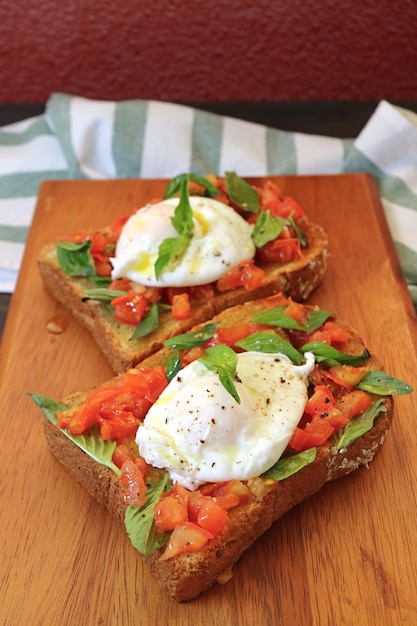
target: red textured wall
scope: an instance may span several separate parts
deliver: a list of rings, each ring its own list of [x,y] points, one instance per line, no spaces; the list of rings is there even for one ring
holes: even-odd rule
[[[417,2],[410,0],[256,0],[167,0],[0,0],[0,102],[44,102],[52,92],[61,91],[95,98],[116,100],[132,98],[154,99],[184,102],[233,101],[272,101],[417,99]]]

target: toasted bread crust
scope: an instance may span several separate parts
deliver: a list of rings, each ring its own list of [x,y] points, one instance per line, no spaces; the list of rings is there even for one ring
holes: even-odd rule
[[[271,483],[271,490],[260,499],[254,498],[247,503],[229,511],[229,517],[223,530],[201,551],[190,554],[181,554],[164,561],[159,560],[162,551],[157,551],[145,559],[156,581],[172,599],[180,602],[193,599],[211,586],[230,570],[246,549],[276,521],[292,508],[316,493],[329,481],[342,477],[363,465],[367,467],[384,442],[393,417],[393,399],[390,395],[384,399],[386,411],[378,416],[372,428],[346,448],[338,450],[328,442],[318,448],[316,459],[309,465],[283,481]],[[112,471],[98,464],[79,448],[60,430],[45,419],[45,434],[52,453],[93,498],[108,509],[120,525],[124,526],[125,506],[123,502],[121,483]],[[265,304],[261,302],[252,302],[226,310],[215,319],[227,326],[237,321],[247,320]],[[142,364],[150,367],[164,364],[169,349],[164,349],[145,360]],[[337,320],[338,325],[352,333],[352,344],[358,352],[366,348],[359,336],[344,322]],[[70,406],[84,398],[85,393],[70,396],[65,403]],[[382,369],[378,361],[373,355],[368,363],[372,369]]]
[[[135,365],[162,347],[163,343],[168,337],[188,331],[193,326],[211,318],[225,309],[245,302],[262,298],[281,292],[298,301],[304,301],[321,281],[327,268],[328,243],[327,236],[321,227],[302,218],[300,225],[308,241],[308,246],[304,252],[303,258],[284,264],[273,263],[263,266],[265,273],[261,286],[253,291],[248,291],[243,288],[225,292],[216,291],[215,296],[207,302],[195,303],[191,317],[184,320],[174,320],[169,312],[161,312],[159,328],[145,338],[130,340],[134,328],[116,321],[108,310],[100,303],[93,301],[82,301],[83,291],[92,286],[88,278],[72,278],[63,273],[58,262],[56,244],[47,244],[41,249],[38,260],[39,270],[46,290],[68,310],[91,334],[99,347],[115,372],[120,373]]]

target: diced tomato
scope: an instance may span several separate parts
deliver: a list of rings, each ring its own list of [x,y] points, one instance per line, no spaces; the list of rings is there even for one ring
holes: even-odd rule
[[[336,384],[349,390],[353,389],[360,381],[367,372],[368,371],[366,367],[353,366],[344,364],[335,366],[323,371],[324,375],[330,379]]]
[[[238,341],[246,337],[255,332],[255,327],[262,326],[244,322],[240,322],[228,327],[218,327],[213,337],[210,341],[210,345],[221,344],[229,346],[233,346]]]
[[[124,444],[117,444],[112,456],[112,460],[115,465],[120,469],[125,461],[129,460],[131,457],[128,447]]]
[[[187,319],[190,315],[191,309],[188,293],[181,293],[173,296],[172,303],[172,317],[177,320]]]
[[[328,419],[324,419],[318,416],[316,416],[305,426],[304,431],[305,433],[310,434],[319,439],[321,444],[323,443],[332,436],[335,430]]]
[[[208,284],[197,286],[190,287],[190,293],[195,300],[205,302],[209,301],[213,298],[214,294],[214,287],[212,283],[208,283]]]
[[[161,366],[157,366],[153,368],[138,367],[127,371],[123,376],[123,385],[125,385],[133,391],[151,403],[154,403],[168,384],[168,380],[164,368]]]
[[[261,196],[261,206],[266,209],[270,210],[279,205],[283,202],[284,198],[276,183],[272,182],[271,180],[267,180],[264,184],[262,189]]]
[[[132,414],[128,412],[127,414],[122,414],[118,416],[112,415],[109,419],[100,416],[96,421],[100,426],[100,435],[103,441],[124,439],[135,434],[139,424],[139,420]]]
[[[228,517],[226,510],[219,505],[220,504],[210,497],[204,497],[199,507],[197,519],[198,525],[208,531],[214,536],[218,534],[223,527]]]
[[[280,217],[287,218],[292,217],[296,222],[304,213],[303,209],[291,196],[286,196],[283,201],[277,208],[277,215]]]
[[[146,487],[144,479],[144,471],[146,465],[142,459],[135,459],[135,461],[130,459],[125,461],[122,467],[122,474],[121,481],[126,488],[123,495],[125,503],[131,506],[142,506],[146,500]]]
[[[103,276],[111,276],[112,267],[109,258],[114,255],[117,239],[114,233],[98,231],[91,234],[90,239],[92,244],[90,251],[94,261],[97,274]]]
[[[371,406],[371,398],[367,393],[361,390],[353,390],[344,395],[337,403],[337,407],[345,417],[347,417],[349,420],[356,416],[361,414]]]
[[[252,291],[256,289],[261,285],[265,272],[254,264],[254,259],[249,259],[251,260],[244,261],[221,277],[217,282],[217,287],[219,291],[225,291],[242,287],[248,291]]]
[[[182,524],[188,520],[188,512],[186,503],[182,502],[181,499],[172,494],[167,494],[166,496],[161,498],[154,508],[154,518],[156,530],[161,533],[174,529],[177,525]]]
[[[343,343],[347,341],[350,337],[348,332],[340,328],[335,322],[331,321],[326,321],[323,326],[318,329],[309,335],[307,341],[310,342],[317,341],[331,345],[335,343]]]
[[[309,310],[303,305],[292,300],[291,299],[285,310],[285,314],[295,320],[299,325],[303,326],[306,322],[309,316]]]
[[[162,561],[169,559],[180,553],[191,553],[201,550],[213,536],[210,532],[191,522],[186,522],[175,527],[172,533],[166,548],[159,560]]]
[[[212,496],[215,500],[223,509],[228,510],[246,502],[251,498],[251,493],[246,484],[239,480],[235,479],[226,482],[218,483],[208,483],[200,488],[200,491],[204,494]]]
[[[118,239],[123,228],[127,221],[131,216],[132,215],[126,214],[124,215],[119,215],[114,218],[111,224],[111,231],[113,232],[117,239]]]
[[[108,288],[111,290],[116,290],[129,292],[132,288],[131,285],[131,281],[127,278],[123,278],[119,279],[112,280]]]
[[[312,433],[306,432],[304,429],[297,427],[294,432],[289,442],[288,447],[293,450],[298,452],[303,451],[316,446],[320,445],[324,442],[321,437]]]
[[[323,417],[327,416],[331,408],[335,407],[336,405],[335,401],[331,392],[326,385],[320,385],[315,387],[313,395],[309,398],[306,404],[304,411],[307,415],[314,416],[319,415]]]
[[[195,346],[191,348],[184,350],[181,355],[181,363],[183,367],[188,364],[200,358],[204,353],[208,346],[205,344],[200,346]]]
[[[302,254],[299,240],[295,237],[282,238],[278,236],[278,238],[265,244],[265,245],[257,250],[256,258],[263,262],[288,263],[296,259],[301,258]]]
[[[130,325],[137,325],[142,321],[149,303],[148,299],[144,296],[134,291],[130,291],[126,294],[118,297],[112,300],[110,304],[114,309],[114,316],[117,321]]]
[[[261,208],[264,210],[269,210],[272,216],[287,218],[292,216],[295,221],[299,219],[304,213],[302,208],[292,197],[283,195],[276,184],[271,181],[267,181],[263,186],[261,198]]]
[[[173,303],[174,296],[184,293],[184,288],[182,287],[167,287],[166,286],[165,291],[166,300],[171,304]]]
[[[118,441],[133,434],[151,406],[159,396],[168,383],[165,372],[161,365],[154,368],[141,368],[129,370],[116,381],[113,385],[94,390],[88,395],[84,403],[80,404],[72,413],[62,412],[58,414],[58,427],[67,429],[72,435],[81,434],[89,430],[95,422],[100,428],[100,434],[103,440],[114,440]]]

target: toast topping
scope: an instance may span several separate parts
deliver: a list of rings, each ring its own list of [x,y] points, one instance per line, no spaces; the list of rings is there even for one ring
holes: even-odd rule
[[[296,366],[283,354],[264,354],[257,352],[246,352],[238,355],[236,386],[239,396],[239,402],[227,390],[220,380],[216,372],[211,371],[200,361],[193,362],[181,370],[165,389],[149,410],[143,423],[139,427],[136,437],[140,455],[151,465],[168,470],[173,481],[191,490],[207,482],[227,481],[233,479],[246,480],[260,475],[272,466],[282,455],[303,413],[307,398],[307,377],[314,367],[314,358],[312,354],[306,355],[307,361],[303,366]]]
[[[129,218],[122,230],[117,244],[115,257],[111,259],[113,267],[112,278],[126,277],[135,282],[148,286],[177,287],[199,285],[218,280],[226,271],[238,265],[242,261],[255,256],[255,246],[251,237],[252,226],[230,207],[211,198],[190,197],[189,201],[192,209],[193,233],[186,249],[180,251],[177,258],[170,261],[157,278],[155,265],[161,244],[179,242],[181,238],[171,222],[178,203],[178,198],[171,198],[155,204],[150,204],[140,209]]]

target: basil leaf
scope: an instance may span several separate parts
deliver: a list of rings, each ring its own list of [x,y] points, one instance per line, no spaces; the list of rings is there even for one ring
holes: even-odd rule
[[[127,507],[124,520],[127,533],[133,545],[143,556],[147,556],[164,545],[167,541],[170,533],[162,534],[157,533],[154,523],[154,508],[163,493],[171,488],[171,483],[168,473],[165,473],[162,479],[154,482],[147,485],[146,498],[146,503],[140,507]]]
[[[219,193],[219,191],[215,185],[214,185],[206,178],[197,174],[191,173],[189,174],[181,174],[175,177],[169,182],[165,191],[164,197],[169,198],[175,196],[179,191],[181,187],[182,180],[186,178],[195,182],[206,190],[208,196],[213,197],[217,196]]]
[[[60,429],[71,441],[81,449],[96,462],[107,467],[113,471],[117,476],[121,476],[121,470],[113,463],[112,458],[116,445],[116,441],[112,440],[104,441],[98,433],[86,433],[79,435],[73,435],[65,429]],[[69,410],[65,405],[57,403],[49,398],[38,394],[28,394],[35,402],[50,422],[56,426],[58,420],[56,415],[57,411]]]
[[[257,313],[253,317],[253,321],[283,328],[300,330],[310,333],[322,326],[323,323],[331,316],[330,312],[322,310],[312,310],[309,315],[304,325],[300,325],[291,317],[285,314],[286,305],[279,307]]]
[[[386,408],[383,403],[383,399],[380,399],[372,405],[362,414],[353,418],[345,427],[341,429],[332,437],[332,441],[335,447],[339,450],[343,448],[347,448],[353,441],[367,432],[372,428],[375,418],[381,413],[386,412]]]
[[[378,371],[368,371],[360,381],[356,387],[360,389],[372,393],[382,395],[404,395],[412,392],[413,388],[404,382],[396,378],[394,378],[384,372]]]
[[[252,238],[254,243],[257,248],[260,248],[270,241],[275,240],[281,232],[286,222],[285,218],[271,216],[270,210],[261,210],[259,214],[252,232]]]
[[[230,347],[223,345],[216,345],[208,348],[199,360],[209,371],[213,371],[218,373],[220,382],[237,403],[240,404],[240,397],[235,386],[234,380],[236,377],[236,369],[238,361],[237,355]]]
[[[90,252],[91,245],[91,241],[79,242],[81,243],[71,242],[58,242],[57,247],[57,254],[60,265],[64,273],[70,276],[91,276],[95,275],[95,267],[93,259]]]
[[[175,336],[165,340],[163,345],[180,349],[187,349],[205,344],[208,341],[212,338],[218,325],[215,323],[210,323],[196,331],[192,331]]]
[[[273,466],[261,476],[265,478],[270,478],[274,480],[279,481],[286,479],[314,461],[316,457],[317,449],[315,448],[310,448],[310,449],[303,451],[292,456],[279,459]]]
[[[104,287],[97,287],[99,288],[84,290],[83,293],[82,301],[86,301],[91,300],[103,302],[110,302],[114,299],[124,295],[128,292],[120,290],[111,290]]]
[[[189,244],[192,238],[194,226],[192,214],[192,209],[189,201],[187,188],[188,184],[188,177],[184,177],[181,183],[180,199],[178,204],[175,209],[174,215],[171,219],[171,223],[179,234],[179,237],[168,238],[162,241],[159,247],[157,259],[154,266],[155,275],[157,279],[168,264],[174,267],[179,263]]]
[[[280,353],[285,355],[298,365],[303,362],[303,355],[294,348],[290,342],[271,332],[264,331],[255,333],[235,343],[237,346],[247,351],[252,351],[268,353]]]
[[[307,239],[298,226],[292,216],[291,214],[287,219],[290,225],[293,229],[295,233],[297,238],[300,242],[301,247],[303,247],[303,248],[307,247],[308,243]]]
[[[149,312],[142,320],[138,325],[130,338],[132,340],[147,336],[156,329],[158,328],[159,324],[159,305],[157,302],[153,302],[150,307]]]
[[[226,172],[225,175],[227,189],[230,199],[238,206],[242,209],[254,213],[258,213],[260,207],[260,203],[258,193],[251,185],[241,178],[234,172]]]
[[[165,368],[165,371],[168,381],[170,381],[174,378],[181,368],[181,363],[178,351],[176,350],[168,357]]]
[[[109,286],[112,281],[111,277],[105,276],[95,275],[90,277],[91,282],[98,287],[105,287]]]
[[[305,344],[300,348],[300,352],[304,353],[307,352],[312,352],[316,358],[316,362],[321,362],[329,366],[339,365],[341,364],[358,365],[369,359],[371,355],[366,348],[362,354],[363,355],[353,355],[342,352],[327,344],[315,341]]]

